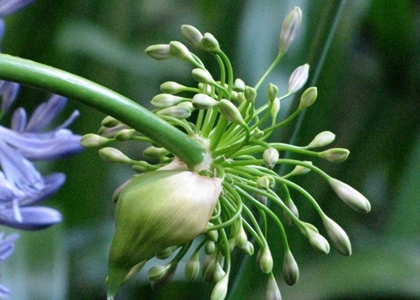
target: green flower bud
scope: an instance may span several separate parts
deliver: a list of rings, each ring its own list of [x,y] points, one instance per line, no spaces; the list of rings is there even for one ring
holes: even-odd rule
[[[273,268],[273,259],[271,253],[271,252],[268,246],[266,246],[262,251],[261,256],[259,260],[259,264],[260,268],[263,273],[267,274],[271,273],[271,272]]]
[[[308,239],[313,248],[321,252],[321,253],[328,254],[330,250],[330,246],[327,240],[321,235],[317,232],[306,226],[304,228],[304,233],[305,235]]]
[[[171,266],[170,262],[169,264],[167,264],[159,266],[155,266],[149,269],[148,274],[148,279],[151,281],[155,281],[161,279],[169,269]]]
[[[147,55],[148,55],[154,59],[158,60],[162,60],[167,59],[173,56],[169,45],[167,44],[157,44],[159,45],[154,45],[147,47],[145,51]]]
[[[287,284],[291,286],[295,284],[298,281],[299,277],[299,269],[297,264],[290,250],[286,250],[284,254],[283,267],[283,278],[286,283]]]
[[[203,38],[203,36],[199,30],[194,27],[190,25],[182,25],[181,27],[181,31],[184,38],[193,46],[199,48],[201,48],[201,42]]]
[[[171,41],[169,44],[171,53],[175,56],[181,59],[185,60],[189,62],[195,63],[196,62],[191,53],[185,45],[180,42],[176,41]]]
[[[315,87],[309,87],[309,88],[305,90],[300,99],[300,104],[299,102],[298,110],[303,110],[312,105],[315,101],[317,97],[317,88]]]
[[[199,68],[196,68],[192,70],[192,76],[197,82],[206,84],[215,85],[216,83],[211,75],[207,70]]]
[[[268,280],[266,292],[266,300],[282,300],[280,290],[276,281],[273,275],[270,275]]]
[[[252,243],[248,241],[247,241],[244,247],[241,248],[242,251],[246,254],[250,256],[252,256],[254,253],[254,247]]]
[[[214,252],[211,254],[206,256],[206,257],[203,264],[203,277],[206,282],[213,282],[214,280],[214,273],[216,269],[217,261],[215,257],[215,256],[217,253],[218,252]]]
[[[272,169],[276,164],[279,159],[279,154],[278,150],[272,147],[268,147],[263,153],[263,159],[267,167],[267,168]]]
[[[328,182],[337,195],[341,198],[343,202],[356,211],[367,213],[371,210],[371,206],[368,200],[359,192],[347,184],[338,180],[334,178],[329,178]]]
[[[267,85],[267,97],[269,101],[273,101],[277,96],[279,92],[278,87],[275,85],[271,83]]]
[[[248,241],[248,239],[246,233],[241,224],[238,231],[236,235],[236,245],[241,249],[245,247]]]
[[[244,91],[244,95],[246,100],[252,103],[254,103],[257,96],[257,93],[255,89],[251,87],[247,86],[246,87]]]
[[[225,99],[221,99],[219,102],[219,108],[221,113],[225,118],[231,122],[239,125],[246,126],[246,124],[240,112],[236,106],[231,102]]]
[[[99,135],[106,138],[114,138],[116,134],[122,130],[127,129],[133,129],[125,124],[121,123],[116,126],[110,128],[102,126],[100,127],[98,131],[98,135]]]
[[[159,94],[153,97],[152,101],[151,99],[151,104],[157,108],[167,108],[182,102],[183,101],[189,100],[189,99],[182,97],[176,96],[169,94],[164,94]]]
[[[233,89],[238,92],[244,92],[246,87],[246,85],[244,81],[242,79],[238,78],[234,81]]]
[[[308,148],[317,148],[322,147],[328,145],[333,142],[335,138],[335,134],[329,131],[323,131],[315,136],[315,138],[305,147]]]
[[[115,139],[118,141],[125,141],[129,140],[129,139],[137,134],[136,130],[132,129],[122,129],[116,134],[115,135]]]
[[[215,269],[213,276],[214,282],[218,282],[224,277],[226,273],[218,262],[217,264],[216,262]]]
[[[206,234],[207,238],[212,241],[215,242],[218,240],[218,231],[216,230],[210,230],[212,231],[207,231]],[[213,226],[213,224],[211,223],[209,223],[209,226]]]
[[[208,256],[209,255],[215,252],[216,248],[216,246],[215,242],[211,241],[207,241],[205,245],[205,252]]]
[[[295,216],[298,218],[299,218],[299,212],[294,202],[290,198],[286,198],[286,199],[284,202],[285,204],[293,214]],[[283,212],[284,218],[287,223],[287,224],[292,225],[293,223],[293,221],[291,217],[285,212]]]
[[[199,274],[200,270],[199,252],[195,252],[190,258],[186,264],[185,269],[185,277],[189,280],[193,280],[197,278]]]
[[[252,195],[254,199],[255,199],[264,205],[267,205],[268,201],[268,200],[266,196],[263,196],[257,193],[253,193]]]
[[[172,81],[168,81],[161,84],[160,89],[163,93],[170,94],[176,94],[180,92],[185,91],[186,88],[187,90],[187,87],[176,82]]]
[[[159,278],[155,280],[151,280],[151,288],[155,290],[160,289],[164,287],[171,282],[171,281],[175,274],[177,266],[177,264],[169,264],[169,267],[163,275]]]
[[[85,147],[86,148],[90,148],[99,147],[104,145],[110,142],[110,141],[108,138],[93,134],[90,133],[83,136],[80,141],[81,146]]]
[[[309,70],[309,65],[307,64],[303,64],[305,65],[300,66],[293,71],[289,79],[288,88],[288,92],[291,93],[295,93],[302,88],[305,84],[308,78]]]
[[[291,176],[301,175],[304,175],[311,171],[312,170],[308,168],[300,165],[296,165],[294,169],[288,174],[289,178]],[[303,161],[307,163],[308,163],[312,165],[312,162],[310,161]]]
[[[199,94],[194,95],[193,100],[192,98],[192,103],[195,108],[202,109],[206,109],[211,108],[218,105],[218,101],[209,96],[208,95],[199,93]]]
[[[350,153],[349,150],[341,148],[332,148],[319,153],[318,152],[319,157],[320,157],[327,160],[331,162],[339,163],[345,161],[348,157]]]
[[[180,105],[183,103],[181,103],[175,106],[164,108],[158,111],[158,114],[167,116],[179,119],[186,119],[190,117],[191,115],[191,109],[187,106]]]
[[[123,188],[118,199],[116,211],[116,232],[111,245],[109,260],[108,296],[114,297],[120,285],[132,267],[142,261],[150,259],[157,253],[171,246],[186,244],[204,231],[212,214],[221,192],[221,180],[217,178],[208,178],[189,171],[166,171],[158,170],[134,177]]]
[[[289,48],[290,44],[292,43],[296,36],[302,20],[302,12],[300,8],[299,7],[295,7],[286,17],[283,23],[280,36],[279,48],[279,52],[286,53]]]
[[[101,125],[105,127],[111,128],[120,124],[121,122],[118,120],[110,116],[107,116],[102,120]]]
[[[221,280],[217,282],[217,283],[213,289],[210,300],[224,300],[227,294],[228,287],[228,283],[229,277],[227,273]]]
[[[106,147],[104,148],[103,148],[98,151],[101,158],[106,161],[108,162],[115,163],[131,163],[132,161],[131,159],[124,154],[119,150],[111,147]]]
[[[349,239],[346,233],[336,222],[329,218],[330,217],[325,216],[324,218],[323,216],[323,222],[328,235],[331,241],[340,254],[344,255],[349,256],[352,254],[351,244]]]
[[[256,180],[257,187],[261,189],[268,190],[270,187],[270,181],[268,176],[261,176],[263,177],[258,177]]]
[[[210,33],[205,33],[202,40],[201,41],[201,45],[204,50],[212,52],[218,52],[220,51],[220,47],[218,42],[216,38]]]
[[[253,135],[254,139],[258,140],[260,139],[264,136],[264,132],[257,128],[255,130],[254,128]]]
[[[143,155],[149,158],[160,158],[165,156],[171,153],[164,148],[150,146],[143,151]]]
[[[272,105],[270,109],[270,114],[273,120],[276,120],[277,116],[277,115],[280,110],[281,103],[279,98],[278,97],[274,97],[276,98],[274,99]]]

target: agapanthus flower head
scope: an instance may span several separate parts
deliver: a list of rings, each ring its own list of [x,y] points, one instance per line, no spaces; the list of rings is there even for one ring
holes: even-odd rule
[[[210,299],[225,299],[232,262],[231,254],[237,250],[253,257],[255,251],[257,263],[263,275],[268,276],[267,299],[281,299],[281,294],[273,274],[277,264],[270,250],[270,229],[266,223],[271,220],[280,234],[284,249],[283,274],[286,283],[293,285],[299,278],[299,269],[289,245],[284,223],[296,226],[315,249],[325,254],[330,251],[330,243],[317,228],[301,219],[298,208],[292,199],[296,193],[304,197],[315,209],[324,223],[328,237],[341,254],[350,255],[351,249],[347,235],[337,224],[327,217],[311,194],[291,180],[311,171],[327,181],[342,199],[353,208],[367,208],[367,200],[343,184],[339,184],[307,157],[335,162],[344,161],[349,154],[348,150],[340,148],[321,149],[333,142],[335,136],[325,130],[304,146],[291,145],[285,142],[269,142],[272,133],[288,124],[302,112],[313,104],[317,97],[317,87],[311,87],[302,93],[299,107],[283,120],[277,120],[280,103],[303,87],[308,79],[309,65],[303,64],[291,74],[287,91],[281,96],[276,85],[268,84],[263,102],[259,93],[262,79],[254,86],[248,85],[241,79],[235,77],[231,63],[214,36],[208,33],[203,35],[191,25],[182,25],[182,33],[190,45],[215,55],[221,74],[213,74],[198,57],[181,42],[173,41],[166,45],[149,46],[145,52],[155,59],[178,58],[191,65],[191,74],[196,83],[190,87],[172,80],[161,85],[162,93],[152,98],[152,104],[156,107],[155,114],[168,123],[179,128],[203,146],[205,161],[194,166],[186,165],[162,145],[113,119],[105,118],[98,135],[87,134],[83,140],[83,146],[103,148],[99,152],[106,161],[130,165],[140,173],[117,189],[113,198],[117,202],[116,217],[116,231],[111,247],[109,262],[108,294],[111,300],[122,283],[130,279],[141,264],[154,257],[164,257],[171,260],[166,264],[150,268],[149,277],[153,287],[161,287],[169,282],[178,263],[193,246],[192,240],[201,235],[186,266],[185,273],[188,280],[197,278],[201,266],[204,281],[216,283]],[[110,150],[109,144],[128,140],[150,143],[143,153],[146,160],[134,160],[116,150]],[[287,17],[283,27],[281,47],[285,53],[301,22],[301,11],[296,7]],[[286,158],[285,152],[292,152],[306,156],[305,160]],[[272,204],[283,210],[283,216],[277,216],[271,208]],[[201,265],[198,254],[201,250],[206,254]],[[294,168],[280,168],[284,173],[275,172],[282,165]],[[284,53],[275,59],[275,65]]]

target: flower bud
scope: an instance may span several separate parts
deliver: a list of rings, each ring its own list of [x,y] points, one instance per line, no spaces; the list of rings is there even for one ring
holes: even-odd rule
[[[201,48],[201,41],[203,38],[203,36],[199,30],[194,27],[190,25],[182,25],[181,27],[181,31],[184,38],[193,46],[199,48]]]
[[[322,147],[328,145],[333,142],[335,138],[335,134],[329,131],[323,131],[316,135],[314,139],[305,147],[308,148],[317,148]]]
[[[300,104],[299,102],[298,110],[303,110],[312,105],[315,101],[317,97],[317,88],[315,87],[309,87],[309,88],[305,90],[300,99]]]
[[[327,160],[331,162],[339,163],[345,161],[348,157],[350,153],[349,150],[341,148],[332,148],[319,153],[318,152],[319,157],[320,157]]]
[[[268,246],[264,246],[266,247],[262,250],[261,256],[259,260],[259,264],[260,268],[263,273],[268,274],[272,271],[273,267],[273,259],[271,253],[271,252]]]
[[[263,177],[258,177],[256,180],[257,187],[261,189],[268,190],[270,187],[270,181],[268,176],[261,176]]]
[[[154,281],[158,280],[163,277],[169,268],[170,268],[171,264],[170,263],[168,264],[159,266],[155,266],[149,269],[148,274],[148,278],[150,281]]]
[[[190,117],[191,115],[191,110],[189,107],[181,105],[183,103],[181,103],[175,106],[164,108],[158,111],[158,114],[167,116],[172,117],[178,119],[186,119]]]
[[[173,247],[169,247],[155,254],[156,258],[163,260],[168,258],[180,247],[178,246],[171,246]]]
[[[215,272],[214,270],[213,276],[214,282],[218,282],[224,277],[226,273],[223,269],[219,263],[216,263],[215,268]]]
[[[250,256],[252,256],[254,253],[254,247],[252,243],[248,241],[247,241],[244,247],[241,248],[242,251],[246,254]]]
[[[207,241],[205,245],[205,252],[208,256],[209,255],[215,252],[216,248],[216,246],[215,242],[211,241]]]
[[[164,94],[159,94],[153,97],[152,101],[151,99],[151,104],[157,108],[165,108],[173,106],[183,101],[190,100],[186,98],[163,93]]]
[[[271,106],[270,111],[271,118],[275,121],[277,117],[277,115],[280,110],[281,102],[280,104],[280,99],[277,97],[275,97]]]
[[[147,55],[157,60],[162,60],[167,59],[173,56],[173,55],[168,44],[157,44],[159,45],[154,45],[147,47],[145,51]]]
[[[229,277],[227,273],[220,281],[218,281],[213,289],[210,300],[224,300],[227,294],[228,286],[228,281]]]
[[[209,96],[208,95],[199,93],[199,94],[194,95],[193,100],[192,98],[192,103],[195,108],[202,109],[206,109],[211,108],[217,105],[218,105],[218,101]]]
[[[192,70],[192,76],[197,82],[206,84],[215,85],[216,83],[213,78],[212,76],[207,70],[199,68],[196,68]]]
[[[159,278],[155,280],[151,280],[151,288],[155,290],[160,289],[164,287],[171,282],[171,281],[175,274],[177,266],[177,264],[169,264],[169,267],[163,275]]]
[[[299,7],[295,7],[286,17],[283,23],[280,36],[279,48],[279,52],[286,53],[291,43],[292,43],[296,36],[302,20],[302,12],[300,8]]]
[[[116,135],[115,133],[115,139],[118,141],[125,141],[129,140],[129,139],[137,134],[137,131],[133,129],[130,129],[126,128],[128,129],[124,129],[120,130]]]
[[[101,125],[105,127],[111,128],[120,124],[121,122],[118,120],[110,116],[107,116],[102,120]]]
[[[253,135],[254,139],[258,140],[260,139],[264,136],[264,132],[257,128],[255,130],[254,128]]]
[[[165,156],[169,154],[170,152],[165,149],[165,148],[150,146],[143,151],[143,155],[149,158],[160,158]]]
[[[248,239],[244,229],[243,230],[242,224],[241,224],[237,233],[236,238],[236,245],[240,248],[241,248],[245,247],[248,241]]]
[[[158,170],[134,177],[122,189],[117,203],[116,214],[116,231],[111,246],[109,261],[108,295],[113,297],[131,268],[140,262],[150,259],[157,253],[171,246],[180,245],[190,241],[204,231],[212,214],[221,192],[221,179],[204,177],[190,171],[166,171]]]
[[[212,231],[207,231],[206,234],[207,238],[212,241],[215,242],[218,240],[218,231],[216,230],[210,230]],[[213,226],[213,224],[209,223],[210,226]]]
[[[212,52],[218,52],[220,51],[220,47],[218,42],[216,38],[210,33],[205,33],[202,40],[201,41],[201,45],[204,50]]]
[[[176,41],[171,41],[169,44],[171,53],[175,56],[181,59],[185,60],[189,62],[195,63],[196,62],[191,53],[185,45],[180,42]]]
[[[246,85],[244,81],[242,79],[238,78],[234,81],[233,89],[238,92],[244,92]]]
[[[105,161],[113,163],[131,163],[132,161],[131,159],[124,154],[119,150],[112,147],[107,147],[103,148],[98,151],[101,158]]]
[[[266,292],[266,300],[282,300],[280,290],[276,281],[273,275],[270,275],[268,280]]]
[[[289,178],[291,176],[301,175],[304,175],[311,171],[311,169],[300,165],[296,165],[294,169],[288,174]],[[305,162],[312,165],[312,162],[310,161],[303,161]]]
[[[317,250],[325,254],[328,254],[330,250],[330,246],[327,240],[321,235],[317,232],[313,230],[305,225],[304,232],[305,235],[308,239],[311,245]]]
[[[277,96],[279,92],[278,87],[275,85],[271,83],[267,85],[267,97],[269,101],[273,101]]]
[[[176,82],[172,81],[169,81],[165,82],[160,85],[160,89],[163,93],[170,94],[176,94],[186,90],[187,88],[187,87]]]
[[[326,216],[323,218],[323,222],[328,235],[331,241],[337,250],[343,255],[350,256],[352,253],[351,244],[349,239],[345,231],[334,221],[330,218]]]
[[[332,188],[336,193],[343,201],[343,202],[356,211],[362,212],[366,213],[370,211],[371,206],[368,200],[359,192],[347,184],[338,180],[334,178],[329,178],[328,182]]]
[[[246,126],[246,124],[240,112],[236,106],[232,103],[229,101],[225,99],[221,99],[219,102],[219,108],[221,113],[227,120],[231,122],[239,125]]]
[[[110,142],[111,141],[107,138],[103,137],[99,135],[89,133],[83,136],[80,141],[81,146],[85,147],[86,148],[90,148],[99,147],[104,145]]]
[[[244,91],[244,95],[246,100],[252,103],[254,103],[257,96],[257,93],[255,89],[251,87],[247,86],[246,87]]]
[[[197,278],[199,274],[200,270],[199,252],[195,252],[190,258],[186,264],[185,269],[185,277],[189,280],[193,280]]]
[[[286,198],[286,199],[284,202],[285,204],[293,214],[295,216],[298,218],[299,218],[299,212],[295,204],[292,200],[291,198]],[[293,224],[293,221],[291,217],[285,212],[283,212],[284,217],[285,221],[289,224],[289,226]]]
[[[291,286],[295,284],[298,281],[299,277],[299,269],[295,259],[294,258],[290,250],[286,250],[284,254],[283,267],[283,278],[286,284],[290,285]]]
[[[279,159],[279,154],[278,150],[272,147],[268,147],[263,153],[263,159],[266,165],[269,169],[272,169],[276,164]]]
[[[261,203],[266,206],[268,202],[268,200],[266,196],[261,195],[257,193],[253,193],[252,195],[254,199],[255,199]]]
[[[293,71],[289,79],[288,86],[288,92],[291,93],[295,93],[302,88],[305,84],[308,78],[309,69],[309,65],[307,64],[303,64],[305,65],[300,66]]]

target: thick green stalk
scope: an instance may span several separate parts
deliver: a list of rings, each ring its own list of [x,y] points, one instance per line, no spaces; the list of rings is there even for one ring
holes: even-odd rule
[[[137,103],[113,91],[88,80],[64,71],[38,63],[4,54],[0,54],[0,79],[11,81],[38,88],[70,98],[94,108],[121,121],[155,141],[179,158],[188,165],[191,171],[205,160],[206,152],[202,144],[188,136],[173,126],[164,121]]]

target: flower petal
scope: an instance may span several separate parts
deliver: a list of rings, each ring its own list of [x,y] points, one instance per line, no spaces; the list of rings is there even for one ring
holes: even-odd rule
[[[0,224],[3,225],[14,228],[26,230],[36,230],[45,228],[53,225],[62,221],[62,216],[57,210],[50,208],[37,206],[39,207],[24,207],[20,208],[20,212],[22,216],[22,222],[17,221],[14,217],[13,209],[4,209],[0,211]]]

